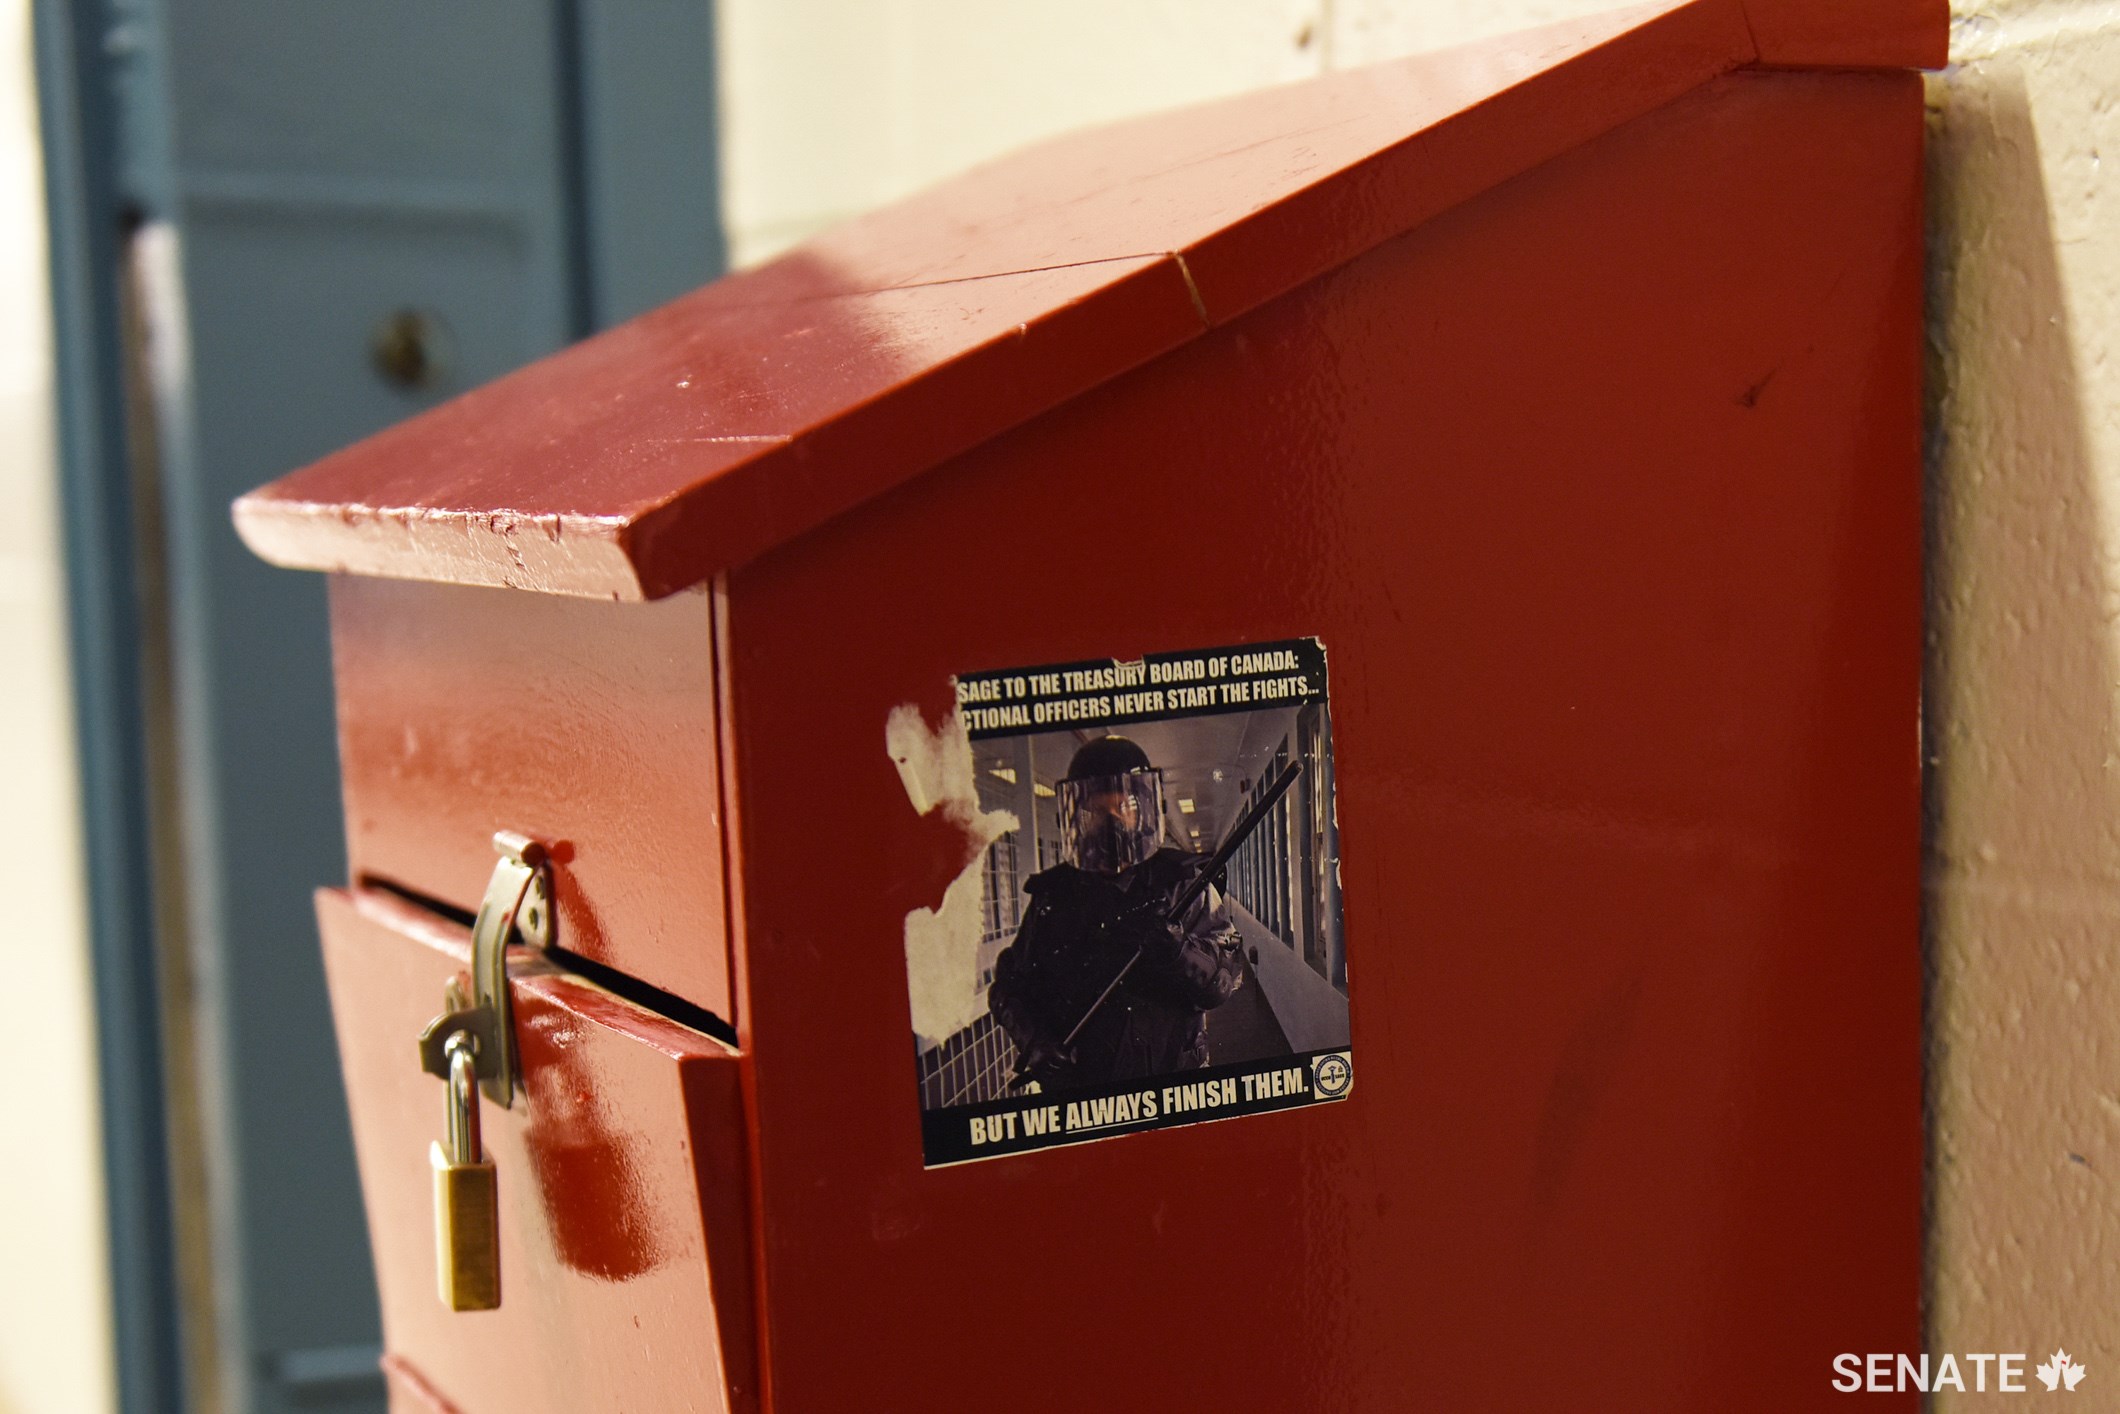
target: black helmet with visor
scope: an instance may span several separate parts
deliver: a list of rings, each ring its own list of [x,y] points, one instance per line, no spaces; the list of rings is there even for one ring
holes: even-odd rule
[[[1056,791],[1057,812],[1066,861],[1085,871],[1116,875],[1143,862],[1156,852],[1162,836],[1163,814],[1162,776],[1139,745],[1124,737],[1107,736],[1079,747]]]

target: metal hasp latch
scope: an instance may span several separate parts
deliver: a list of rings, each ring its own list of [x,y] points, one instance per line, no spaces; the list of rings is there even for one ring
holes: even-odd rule
[[[491,1310],[500,1306],[500,1237],[496,1172],[482,1145],[478,1091],[504,1108],[512,1107],[515,1084],[514,1032],[504,953],[510,937],[519,934],[530,946],[549,946],[554,928],[546,851],[536,842],[510,831],[493,837],[500,854],[473,927],[472,997],[467,1006],[459,980],[452,977],[445,986],[444,1011],[426,1025],[418,1041],[422,1068],[444,1080],[447,1144],[432,1144],[438,1295],[452,1312]]]
[[[554,925],[547,851],[539,843],[515,832],[501,831],[492,839],[502,858],[496,863],[474,924],[471,1005],[465,1007],[460,996],[445,995],[445,1011],[427,1024],[418,1041],[422,1069],[446,1081],[450,1076],[449,1040],[460,1033],[470,1033],[478,1085],[484,1096],[504,1108],[512,1107],[516,1073],[514,1035],[505,960],[509,936],[519,933],[526,945],[542,949],[551,946]]]

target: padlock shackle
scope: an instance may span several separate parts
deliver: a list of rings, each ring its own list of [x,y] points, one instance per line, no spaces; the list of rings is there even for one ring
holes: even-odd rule
[[[479,1095],[477,1091],[476,1040],[469,1031],[460,1031],[449,1038],[445,1048],[450,1063],[447,1085],[447,1152],[452,1163],[463,1165],[479,1164],[484,1160]]]

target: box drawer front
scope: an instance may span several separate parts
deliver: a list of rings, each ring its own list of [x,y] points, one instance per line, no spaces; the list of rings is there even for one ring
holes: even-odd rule
[[[335,576],[330,591],[348,846],[353,880],[381,882],[468,912],[476,908],[494,861],[489,840],[496,830],[516,830],[546,844],[554,854],[559,946],[679,997],[733,1023],[723,883],[721,798],[711,595],[701,590],[650,604],[615,604],[512,591]]]
[[[395,1401],[425,1398],[462,1411],[747,1410],[756,1408],[756,1342],[752,1311],[740,1057],[719,1042],[642,1009],[519,949],[510,969],[523,1087],[508,1110],[481,1099],[485,1148],[498,1173],[502,1303],[494,1312],[450,1313],[437,1298],[432,1178],[427,1153],[444,1128],[443,1084],[420,1070],[413,1042],[453,977],[468,977],[469,933],[385,892],[325,890],[318,895],[319,918],[377,1272]]]

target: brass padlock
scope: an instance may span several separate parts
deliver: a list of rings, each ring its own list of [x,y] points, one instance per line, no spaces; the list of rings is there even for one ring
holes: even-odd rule
[[[430,1146],[435,1196],[438,1284],[442,1302],[453,1311],[491,1310],[500,1304],[497,1195],[495,1168],[485,1157],[480,1132],[480,1095],[504,1109],[513,1107],[516,1088],[513,1024],[505,953],[509,938],[519,935],[529,947],[549,947],[555,932],[548,858],[539,842],[506,830],[493,837],[498,859],[473,927],[470,999],[454,977],[445,985],[443,1011],[427,1023],[417,1042],[422,1069],[445,1080],[448,1143]]]
[[[438,1287],[442,1302],[453,1311],[492,1310],[500,1305],[500,1265],[496,1170],[483,1153],[476,1068],[476,1039],[460,1031],[447,1042],[447,1146],[437,1141],[429,1150],[434,1184]]]

